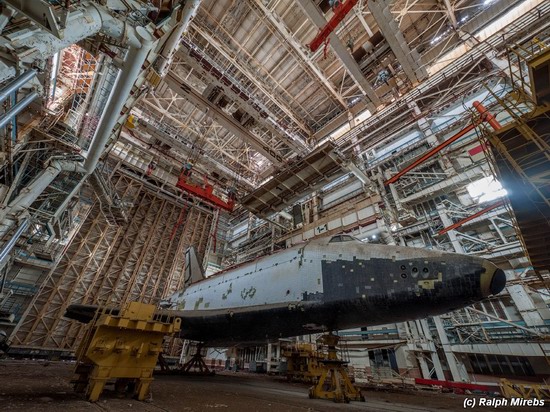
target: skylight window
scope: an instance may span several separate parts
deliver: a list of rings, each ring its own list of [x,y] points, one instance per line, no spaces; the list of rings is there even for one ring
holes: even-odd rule
[[[471,197],[479,203],[483,203],[497,199],[506,195],[507,191],[503,188],[500,182],[491,176],[480,179],[472,183],[467,186],[467,189]]]

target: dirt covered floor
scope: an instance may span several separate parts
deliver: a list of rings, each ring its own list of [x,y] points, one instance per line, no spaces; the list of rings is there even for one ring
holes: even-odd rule
[[[408,411],[412,412],[431,411],[463,411],[464,396],[417,391],[407,392],[364,391],[366,403],[336,404],[330,401],[308,399],[308,385],[287,382],[279,378],[245,373],[224,372],[212,377],[157,376],[153,382],[151,398],[146,402],[139,402],[130,398],[121,398],[110,390],[105,391],[98,403],[90,403],[84,400],[82,395],[74,393],[69,382],[73,375],[74,364],[61,362],[0,360],[0,411],[131,411],[135,412],[148,411],[154,412],[161,411],[234,411],[238,412],[259,411],[288,411],[292,412],[309,411]],[[500,410],[513,411],[535,410],[544,408],[515,408],[507,407]],[[492,408],[478,408],[487,410]]]

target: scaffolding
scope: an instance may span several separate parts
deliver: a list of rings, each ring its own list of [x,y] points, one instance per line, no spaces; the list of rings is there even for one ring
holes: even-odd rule
[[[550,269],[550,259],[548,252],[550,245],[550,224],[548,220],[550,213],[550,170],[548,166],[550,159],[550,109],[547,105],[541,106],[537,104],[545,103],[550,93],[537,77],[549,75],[541,68],[550,68],[550,50],[546,44],[538,39],[534,39],[524,47],[517,46],[510,53],[509,67],[519,67],[517,77],[511,76],[521,86],[502,98],[492,94],[504,110],[514,121],[497,132],[484,131],[484,137],[490,143],[492,167],[509,191],[509,197],[519,231],[520,238],[536,271],[548,273]],[[527,88],[526,74],[523,67],[529,70],[530,88]]]

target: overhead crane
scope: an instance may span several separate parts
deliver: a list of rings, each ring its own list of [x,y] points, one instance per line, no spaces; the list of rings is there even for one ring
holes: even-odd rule
[[[316,37],[312,40],[308,46],[311,51],[314,52],[327,40],[330,35],[336,28],[340,23],[356,4],[357,4],[358,0],[349,0],[345,2],[340,2],[334,9],[334,14],[324,27],[320,30]]]
[[[235,205],[236,196],[234,192],[230,190],[228,194],[228,200],[226,201],[213,194],[213,186],[208,181],[205,176],[203,178],[204,182],[202,186],[191,183],[188,180],[191,173],[191,168],[184,168],[177,181],[176,186],[177,187],[218,207],[227,211],[232,212]]]

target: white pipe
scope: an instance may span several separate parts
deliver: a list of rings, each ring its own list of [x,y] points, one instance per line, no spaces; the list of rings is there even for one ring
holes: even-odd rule
[[[34,100],[38,97],[38,92],[32,92],[26,96],[12,107],[11,107],[9,111],[4,114],[0,119],[0,128],[6,126],[9,122],[13,120],[13,118],[28,106]]]
[[[19,238],[29,226],[29,219],[25,218],[20,224],[16,231],[12,236],[2,247],[0,251],[0,267],[1,269],[4,265],[6,258],[15,244]]]
[[[21,59],[25,62],[30,63],[35,60],[44,60],[65,48],[97,33],[101,30],[102,26],[101,16],[96,7],[88,7],[75,10],[68,17],[63,39],[58,38],[52,34],[44,30],[36,28],[33,34],[25,37],[20,35],[16,41],[18,47],[33,50],[29,54]]]
[[[130,92],[141,71],[142,66],[149,52],[154,44],[155,39],[144,27],[137,27],[136,33],[141,42],[141,48],[131,46],[128,50],[123,69],[120,73],[113,89],[111,92],[111,97],[107,106],[104,111],[91,144],[84,167],[88,173],[93,172],[101,156],[114,128]]]
[[[2,12],[0,15],[0,32],[2,32],[11,19],[15,13],[16,12],[12,9],[8,7],[4,7]]]
[[[19,89],[36,75],[36,70],[32,69],[22,74],[14,80],[8,84],[3,87],[0,91],[0,103],[7,99],[10,95],[12,93],[19,90]]]
[[[120,41],[124,41],[125,44],[135,47],[140,47],[139,36],[136,35],[136,29],[125,22],[111,15],[107,9],[97,4],[90,4],[89,8],[95,8],[96,13],[98,14],[101,21],[101,32],[114,39]]]
[[[180,47],[181,43],[181,39],[183,35],[188,29],[191,19],[196,15],[201,2],[201,0],[187,0],[183,9],[181,19],[177,26],[172,31],[169,37],[164,44],[163,49],[160,55],[162,56],[162,62],[158,69],[160,76],[163,77],[170,66],[174,56]]]

